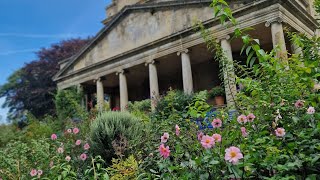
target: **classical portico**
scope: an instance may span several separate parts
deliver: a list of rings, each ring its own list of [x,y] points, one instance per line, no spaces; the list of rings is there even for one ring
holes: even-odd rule
[[[129,101],[143,100],[148,98],[152,99],[152,109],[156,107],[155,100],[170,88],[184,90],[187,94],[211,88],[222,83],[218,76],[220,71],[218,63],[213,58],[215,53],[208,51],[200,34],[193,30],[193,23],[197,20],[203,22],[204,26],[210,29],[219,42],[227,60],[224,65],[223,80],[225,85],[227,105],[233,108],[234,104],[233,99],[236,93],[235,71],[233,65],[234,60],[240,61],[246,59],[240,52],[243,43],[238,39],[231,40],[234,29],[220,25],[219,20],[213,17],[212,10],[209,6],[211,0],[187,0],[183,1],[179,0],[163,1],[152,0],[143,2],[137,1],[131,6],[123,6],[115,3],[107,9],[109,16],[104,22],[105,26],[97,35],[90,44],[78,54],[67,60],[61,62],[61,69],[54,79],[58,84],[58,88],[62,89],[81,84],[89,102],[96,100],[95,104],[102,109],[107,94],[109,98],[111,107],[118,107],[125,110]],[[284,34],[284,27],[288,27],[294,31],[305,33],[309,36],[313,35],[318,25],[311,13],[310,7],[305,0],[294,0],[285,2],[278,0],[258,0],[252,3],[245,1],[230,1],[230,5],[234,11],[234,15],[239,23],[240,28],[253,27],[256,31],[249,32],[252,37],[258,39],[263,49],[270,51],[276,47],[277,57],[287,60],[286,51],[298,52],[299,48],[290,43]]]

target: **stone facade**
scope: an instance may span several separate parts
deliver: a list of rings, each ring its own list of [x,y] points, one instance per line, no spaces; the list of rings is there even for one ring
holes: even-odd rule
[[[87,101],[94,100],[93,96],[97,97],[97,104],[101,107],[104,102],[104,98],[106,94],[110,97],[112,108],[117,106],[124,109],[129,101],[155,98],[164,93],[170,87],[183,90],[188,93],[211,88],[221,83],[218,77],[220,67],[213,60],[214,53],[208,51],[199,33],[193,30],[193,26],[196,21],[200,21],[213,32],[214,36],[221,41],[221,46],[229,59],[230,65],[229,72],[223,72],[225,80],[232,80],[234,72],[232,66],[233,59],[241,60],[240,50],[242,46],[241,41],[237,40],[230,41],[229,37],[234,29],[221,26],[217,18],[213,18],[212,10],[209,6],[212,0],[113,0],[106,10],[108,18],[103,21],[105,25],[89,45],[75,56],[60,62],[60,70],[54,78],[58,84],[58,88],[62,89],[81,84],[86,94]],[[312,4],[313,0],[230,0],[229,2],[239,23],[241,28],[252,27],[257,30],[251,32],[251,36],[259,40],[261,45],[264,49],[269,50],[276,46],[280,46],[279,57],[286,55],[285,51],[296,51],[285,36],[283,29],[287,27],[294,31],[301,32],[311,36],[315,34],[318,24],[315,19]],[[227,102],[229,106],[233,105],[231,96],[236,93],[236,87],[233,82],[226,91]]]

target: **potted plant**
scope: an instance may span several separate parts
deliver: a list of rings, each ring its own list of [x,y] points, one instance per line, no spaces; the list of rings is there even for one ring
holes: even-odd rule
[[[208,95],[210,99],[211,98],[214,99],[215,105],[220,106],[224,105],[225,104],[224,95],[225,97],[225,92],[224,88],[220,86],[217,86],[213,88],[209,91]]]

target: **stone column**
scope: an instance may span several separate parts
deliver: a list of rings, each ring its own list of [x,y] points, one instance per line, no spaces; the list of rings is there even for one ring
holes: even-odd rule
[[[98,78],[96,84],[97,82],[97,106],[99,111],[102,111],[103,110],[104,98],[104,93],[102,79],[100,78]]]
[[[224,52],[225,58],[225,59],[223,62],[223,66],[224,82],[226,97],[228,107],[233,108],[235,107],[235,104],[234,100],[237,92],[236,89],[235,75],[234,68],[232,52],[232,50],[230,42],[229,43],[230,36],[227,36],[221,39],[221,47]]]
[[[103,110],[104,102],[104,90],[102,80],[101,78],[98,78],[96,81],[97,98],[97,107],[99,111],[102,111]]]
[[[156,106],[157,100],[159,97],[159,86],[158,81],[157,68],[154,60],[145,63],[147,64],[144,65],[148,66],[149,70],[149,76],[150,90],[151,106],[152,110],[155,110]]]
[[[127,81],[126,76],[124,70],[120,70],[122,71],[117,72],[117,75],[119,75],[119,79],[120,95],[120,105],[121,111],[126,111],[128,103],[128,94]]]
[[[193,82],[192,73],[190,57],[188,53],[190,51],[187,49],[180,51],[176,54],[179,56],[181,55],[182,67],[182,72],[183,84],[184,92],[188,94],[194,93],[193,92]]]
[[[77,89],[77,93],[82,95],[81,100],[81,105],[84,109],[86,107],[85,104],[84,89],[82,84],[78,84]]]
[[[272,40],[273,44],[273,48],[276,49],[276,53],[277,57],[282,59],[287,60],[287,53],[285,41],[285,38],[282,24],[283,20],[280,18],[276,18],[266,22],[266,27],[267,27],[271,26]]]

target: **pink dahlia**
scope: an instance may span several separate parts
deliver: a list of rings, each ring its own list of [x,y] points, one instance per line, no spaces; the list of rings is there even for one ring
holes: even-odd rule
[[[221,138],[222,139],[220,134],[213,134],[212,136],[215,142],[221,142]]]
[[[239,159],[242,159],[243,158],[243,154],[241,152],[239,148],[233,146],[231,147],[226,149],[225,152],[226,152],[225,156],[225,160],[235,165],[236,164],[238,163]]]
[[[283,137],[285,134],[285,129],[283,128],[278,128],[275,130],[276,136],[281,137]]]
[[[314,114],[315,112],[315,108],[310,106],[307,110],[307,114]]]
[[[90,149],[90,146],[87,142],[84,146],[84,150],[86,150]]]
[[[161,144],[159,147],[159,152],[162,157],[166,159],[167,158],[170,156],[170,151],[169,146],[166,146],[165,148],[164,144]]]
[[[242,114],[239,116],[238,115],[237,121],[241,124],[243,124],[247,122],[247,116],[246,116]]]
[[[30,176],[34,177],[35,176],[36,176],[38,172],[37,171],[36,169],[32,169],[30,172]]]
[[[68,162],[72,159],[71,158],[70,156],[66,156],[65,160]]]
[[[169,134],[168,133],[164,133],[162,137],[161,135],[161,141],[162,143],[166,143],[169,138]]]
[[[180,128],[176,123],[175,128],[175,132],[178,137],[180,134]]]
[[[56,134],[52,134],[51,137],[52,140],[56,140],[57,139],[57,135]]]
[[[65,150],[61,147],[60,146],[57,150],[58,153],[62,154],[64,151]]]
[[[222,121],[219,119],[214,119],[212,123],[213,128],[218,128],[222,126]]]
[[[67,131],[68,133],[72,133],[72,130],[71,129],[67,129]]]
[[[80,159],[83,161],[85,161],[87,159],[87,155],[84,153],[80,155]]]
[[[297,100],[295,104],[295,107],[298,108],[302,108],[304,106],[304,102],[301,100]]]
[[[254,114],[250,113],[247,117],[248,122],[254,122],[252,121],[256,118]]]
[[[81,143],[81,140],[76,140],[76,143],[75,143],[78,147]]]
[[[201,145],[206,149],[212,148],[215,144],[215,141],[213,137],[206,135],[204,136],[203,136],[201,141]]]
[[[73,128],[73,132],[74,134],[78,134],[80,130],[77,128]]]

